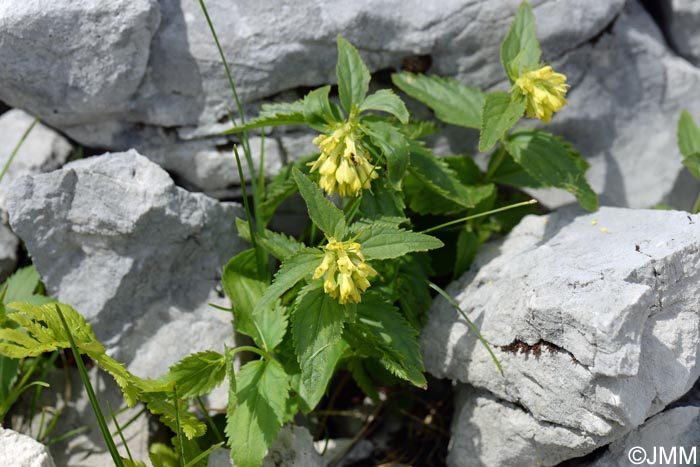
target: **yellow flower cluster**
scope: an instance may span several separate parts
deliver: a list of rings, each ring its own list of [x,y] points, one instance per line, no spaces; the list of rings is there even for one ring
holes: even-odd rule
[[[313,279],[318,279],[325,274],[324,287],[325,293],[336,299],[340,304],[361,302],[361,294],[371,285],[367,278],[376,276],[377,272],[365,262],[364,256],[360,250],[360,244],[352,241],[340,242],[331,237],[324,247],[325,255],[321,264],[316,268]]]
[[[523,73],[515,82],[512,90],[527,97],[526,115],[531,118],[537,118],[545,122],[550,122],[553,113],[559,111],[563,106],[567,104],[565,97],[568,87],[565,83],[567,77],[563,74],[555,73],[551,66],[545,66],[540,69]]]
[[[315,162],[311,163],[311,172],[318,170],[321,176],[319,184],[322,189],[331,195],[337,192],[342,196],[358,196],[362,189],[370,189],[372,179],[377,178],[376,168],[370,163],[371,157],[357,136],[356,131],[351,124],[346,123],[329,135],[320,135],[312,141],[321,149],[321,154]]]

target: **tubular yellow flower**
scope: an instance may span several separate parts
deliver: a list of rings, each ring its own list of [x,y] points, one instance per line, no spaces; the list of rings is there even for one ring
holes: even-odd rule
[[[377,178],[376,168],[370,163],[371,157],[369,153],[363,146],[353,125],[346,123],[339,127],[329,135],[320,135],[312,141],[319,147],[321,154],[315,162],[309,163],[312,172],[318,171],[321,175],[319,184],[321,188],[329,194],[338,193],[342,196],[358,196],[362,189],[370,189],[372,179]]]
[[[371,285],[367,278],[376,276],[377,272],[366,263],[359,243],[350,241],[344,242],[338,242],[332,237],[328,237],[328,243],[324,246],[325,254],[322,262],[316,269],[312,279],[317,279],[325,275],[324,284],[324,292],[337,300],[340,304],[361,302],[361,294]]]
[[[565,83],[566,75],[554,72],[551,66],[545,66],[540,69],[523,73],[516,81],[511,91],[517,94],[524,95],[527,99],[526,115],[531,118],[537,118],[545,122],[550,122],[553,113],[559,111],[563,106],[567,104],[565,97],[568,87]]]

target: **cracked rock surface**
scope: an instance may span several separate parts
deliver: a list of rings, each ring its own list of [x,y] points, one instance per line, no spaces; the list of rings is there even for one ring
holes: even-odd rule
[[[5,429],[0,425],[0,461],[4,467],[55,467],[54,462],[47,448],[43,445],[32,438],[9,429]]]
[[[233,336],[229,314],[210,308],[209,303],[229,306],[219,286],[221,267],[235,254],[246,247],[235,232],[235,216],[243,216],[239,204],[219,202],[202,194],[188,192],[176,186],[166,171],[134,151],[89,158],[69,164],[60,170],[45,174],[25,176],[15,182],[8,198],[10,221],[15,232],[23,239],[49,293],[60,301],[71,305],[90,322],[97,337],[117,360],[126,363],[129,370],[143,377],[161,375],[172,364],[190,353],[210,349],[221,351],[225,342],[231,344]]]
[[[699,377],[700,339],[700,218],[683,212],[602,208],[598,213],[584,215],[572,210],[562,210],[547,216],[527,216],[504,241],[485,246],[470,271],[448,288],[491,346],[503,367],[503,376],[459,314],[444,300],[436,300],[422,335],[422,346],[426,367],[432,374],[470,384],[460,387],[460,408],[454,423],[450,461],[452,466],[515,466],[535,464],[551,466],[569,458],[581,456],[626,434],[688,391]]]

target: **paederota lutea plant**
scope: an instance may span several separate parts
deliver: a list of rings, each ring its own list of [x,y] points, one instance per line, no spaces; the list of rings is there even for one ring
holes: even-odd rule
[[[479,151],[492,152],[486,173],[467,155],[438,157],[422,140],[439,129],[434,122],[412,121],[403,100],[392,90],[382,89],[370,94],[370,72],[354,46],[338,36],[337,100],[331,86],[320,87],[296,102],[264,105],[258,117],[229,131],[246,137],[247,132],[278,125],[305,125],[319,133],[313,140],[319,152],[299,159],[265,185],[262,179],[253,187],[254,205],[247,220],[237,219],[239,234],[253,246],[237,255],[223,268],[222,285],[231,302],[235,331],[249,337],[250,345],[193,354],[172,367],[168,374],[152,381],[135,377],[107,356],[81,316],[66,305],[10,304],[6,319],[19,327],[0,330],[1,354],[22,358],[71,345],[57,314],[64,315],[78,348],[115,377],[131,405],[140,399],[180,435],[173,439],[173,456],[197,457],[203,451],[191,440],[203,434],[206,426],[187,411],[187,400],[208,393],[228,377],[230,386],[225,434],[235,466],[257,467],[282,426],[300,413],[310,413],[324,397],[336,371],[346,370],[371,399],[378,400],[375,378],[426,387],[418,335],[432,300],[431,289],[442,291],[436,283],[458,276],[468,268],[478,246],[496,232],[505,231],[532,208],[524,195],[500,187],[560,187],[572,193],[586,210],[597,210],[597,198],[583,177],[588,165],[569,144],[539,127],[514,127],[524,116],[547,123],[566,103],[566,77],[542,62],[531,7],[523,2],[501,47],[501,60],[509,85],[508,90],[487,93],[454,80],[405,72],[391,77],[402,92],[430,107],[441,122],[479,131]],[[299,239],[266,228],[278,205],[298,191],[306,205],[311,225]],[[234,355],[244,352],[248,358],[234,375]],[[515,203],[520,210],[504,212]]]

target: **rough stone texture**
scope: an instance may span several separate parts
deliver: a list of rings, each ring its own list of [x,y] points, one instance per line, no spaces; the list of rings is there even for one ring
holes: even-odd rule
[[[263,462],[262,467],[323,467],[326,465],[323,458],[315,451],[313,443],[313,438],[306,428],[291,425],[287,425],[282,428],[277,439],[269,449],[266,457]],[[228,449],[218,449],[209,456],[207,467],[234,467],[230,459],[230,453]]]
[[[609,30],[596,39],[553,61],[555,68],[567,74],[571,87],[568,104],[554,119],[547,129],[568,139],[592,163],[587,177],[595,191],[601,194],[601,204],[624,207],[647,208],[660,203],[667,203],[677,208],[690,210],[699,187],[682,165],[676,139],[676,126],[681,110],[689,110],[693,115],[700,116],[700,70],[676,55],[668,48],[658,28],[649,15],[636,1],[630,1]],[[536,197],[552,208],[575,200],[561,190],[532,190]]]
[[[65,163],[72,149],[71,144],[63,137],[51,129],[40,123],[37,123],[26,138],[8,169],[0,184],[0,209],[5,209],[5,196],[12,181],[22,175],[33,173],[47,172],[58,168]],[[34,117],[17,108],[0,115],[0,168],[4,166],[22,136],[34,121]]]
[[[700,32],[697,25],[700,24],[700,3],[694,0],[671,0],[660,4],[665,7],[666,25],[665,29],[669,35],[673,45],[677,52],[686,58],[697,66],[700,66]]]
[[[221,267],[236,253],[245,247],[235,233],[234,218],[243,214],[240,206],[232,203],[220,203],[202,194],[193,194],[175,186],[168,174],[159,167],[134,151],[80,160],[52,173],[22,177],[13,184],[8,203],[11,224],[17,234],[23,239],[50,294],[73,306],[87,318],[96,334],[111,354],[138,375],[153,377],[166,371],[168,366],[188,354],[210,348],[220,350],[233,339],[229,315],[211,308],[208,303],[227,305],[219,285]]]
[[[644,465],[697,465],[700,454],[698,451],[700,444],[700,407],[679,407],[664,412],[653,417],[640,427],[619,440],[611,444],[600,458],[591,464],[590,467],[629,467],[638,465],[645,459],[650,461]],[[635,449],[635,454],[629,454]]]
[[[0,463],[5,467],[56,467],[46,447],[32,438],[9,429],[5,429],[0,426]]]
[[[4,223],[0,223],[0,281],[3,281],[15,270],[17,262],[17,252],[19,245],[19,240],[9,228]]]
[[[700,276],[700,217],[681,212],[604,208],[595,214],[581,215],[567,209],[544,217],[527,216],[502,243],[486,245],[472,269],[448,289],[491,345],[505,372],[501,377],[489,355],[456,311],[443,300],[436,300],[421,339],[426,369],[437,376],[460,380],[488,392],[463,389],[461,415],[455,420],[451,466],[486,466],[553,465],[570,457],[581,456],[624,435],[688,391],[700,374],[700,292],[696,286]],[[506,439],[509,449],[502,449]]]

